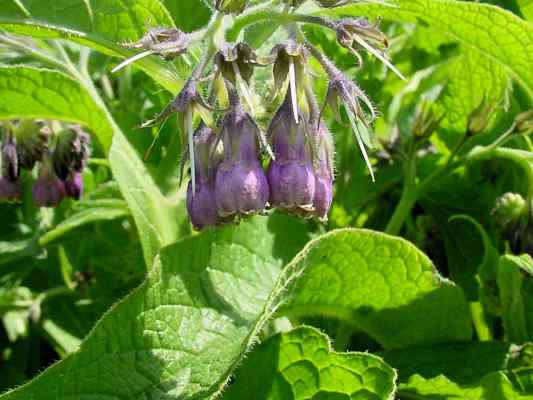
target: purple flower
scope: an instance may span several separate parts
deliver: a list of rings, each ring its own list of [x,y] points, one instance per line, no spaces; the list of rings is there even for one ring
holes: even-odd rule
[[[222,123],[222,139],[224,147],[224,160],[220,165],[216,173],[215,194],[219,216],[224,218],[232,216],[248,215],[263,211],[269,198],[269,187],[265,173],[258,158],[259,154],[259,129],[252,119],[242,108],[233,93],[232,108],[224,117]]]
[[[333,181],[334,177],[333,162],[333,141],[330,132],[324,124],[321,124],[316,132],[315,155],[314,159],[315,181],[315,192],[313,201],[314,211],[313,213],[315,217],[324,222],[327,220],[327,216],[332,204],[333,196]]]
[[[196,131],[194,135],[195,168],[197,175],[196,187],[193,194],[192,180],[189,184],[187,192],[187,208],[190,220],[195,229],[200,230],[204,228],[217,226],[221,222],[217,210],[215,197],[214,180],[217,167],[221,160],[219,154],[214,150],[217,142],[217,137],[213,130],[209,128],[202,123]]]
[[[83,189],[84,189],[82,173],[74,171],[70,174],[68,178],[64,182],[66,195],[76,200],[79,200],[83,194]]]
[[[0,202],[4,201],[11,202],[20,201],[22,194],[20,183],[19,181],[12,181],[5,177],[0,177]]]
[[[315,193],[315,179],[311,157],[310,138],[308,134],[308,125],[305,118],[300,117],[298,124],[292,116],[290,91],[288,91],[286,99],[274,117],[269,128],[269,133],[275,157],[271,162],[268,171],[268,179],[270,187],[270,201],[271,205],[287,212],[301,215],[313,209],[313,200]]]
[[[64,182],[57,177],[53,169],[51,160],[49,154],[44,153],[42,163],[40,168],[39,177],[35,182],[32,189],[33,202],[39,207],[57,207],[67,194]]]

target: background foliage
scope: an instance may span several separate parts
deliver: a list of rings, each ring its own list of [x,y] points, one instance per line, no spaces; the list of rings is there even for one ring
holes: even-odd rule
[[[306,2],[300,13],[334,17],[353,16],[381,17],[391,40],[390,55],[408,80],[402,83],[377,61],[367,57],[363,68],[355,68],[354,57],[337,47],[334,35],[305,24],[305,35],[364,88],[382,112],[375,128],[380,144],[372,154],[378,182],[372,183],[351,141],[349,128],[325,115],[336,139],[336,197],[328,225],[305,223],[277,213],[253,218],[235,226],[197,234],[191,232],[184,207],[184,191],[177,181],[179,149],[174,118],[160,128],[139,130],[138,126],[164,107],[181,87],[203,48],[193,48],[186,57],[167,64],[155,57],[146,57],[117,76],[109,73],[120,59],[133,54],[119,45],[139,38],[148,26],[176,26],[188,32],[205,26],[212,10],[199,0],[6,0],[0,6],[0,119],[43,118],[80,123],[94,135],[94,156],[84,177],[88,193],[80,203],[65,202],[56,210],[34,208],[26,197],[21,205],[0,204],[0,383],[1,399],[189,399],[206,398],[251,399],[533,399],[533,268],[531,222],[519,247],[507,239],[492,211],[498,198],[506,192],[519,193],[530,202],[533,197],[533,145],[528,135],[503,135],[533,104],[533,2],[523,1],[390,0],[389,4],[351,4],[326,11]],[[409,152],[414,123],[423,101],[428,101],[440,121],[438,128],[417,152]],[[243,32],[249,43],[263,43],[279,22],[258,12],[257,23]],[[470,136],[472,117],[481,115],[488,122],[481,132]],[[326,76],[316,75],[317,90],[325,91]],[[247,19],[236,17],[230,36]]]

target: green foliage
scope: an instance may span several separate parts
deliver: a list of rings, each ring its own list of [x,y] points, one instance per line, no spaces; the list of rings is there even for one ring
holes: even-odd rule
[[[31,187],[38,175],[24,170],[20,182],[24,194],[18,204],[0,203],[0,399],[316,399],[420,399],[533,399],[533,140],[533,34],[531,1],[392,0],[385,2],[356,2],[326,9],[311,0],[290,11],[279,1],[254,0],[241,15],[218,17],[210,0],[3,0],[0,5],[0,142],[17,119],[43,120],[50,130],[63,123],[77,123],[93,137],[92,154],[83,173],[85,192],[81,201],[65,200],[57,209],[34,207]],[[212,56],[226,41],[247,41],[265,64],[273,46],[286,40],[288,34],[311,43],[357,83],[379,110],[370,160],[377,179],[373,184],[354,145],[345,110],[336,122],[327,107],[321,119],[332,131],[335,143],[335,196],[329,223],[304,222],[267,209],[267,215],[240,218],[240,224],[193,233],[186,213],[186,182],[191,164],[184,154],[186,136],[174,116],[155,128],[138,128],[162,110],[193,73],[202,96],[216,107],[224,107],[226,98],[217,96]],[[381,30],[388,35],[390,60],[408,79],[403,83],[376,59],[361,51],[362,66],[338,41],[336,20],[362,16],[382,19]],[[114,74],[110,71],[122,60],[139,53],[123,45],[139,40],[151,28],[176,28],[190,33],[187,53],[170,61],[151,54]],[[264,132],[282,97],[272,91],[272,69],[258,67],[250,83],[236,81],[239,91],[247,90],[245,106]],[[310,53],[305,76],[323,103],[328,76]],[[510,218],[494,211],[499,199],[507,192],[524,201]],[[415,137],[415,126],[428,117],[437,127]],[[184,182],[177,176],[183,168]]]

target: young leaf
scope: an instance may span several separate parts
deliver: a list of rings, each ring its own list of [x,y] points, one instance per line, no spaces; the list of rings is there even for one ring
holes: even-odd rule
[[[224,400],[243,399],[265,400],[306,399],[314,398],[365,399],[387,400],[393,397],[395,389],[396,372],[378,357],[368,353],[338,353],[333,351],[328,337],[311,327],[300,327],[287,333],[279,334],[270,338],[256,349],[238,370],[235,381],[223,397]]]
[[[300,262],[300,267],[306,271],[291,290],[290,301],[283,307],[284,311],[292,315],[312,315],[321,314],[342,319],[365,331],[386,348],[393,348],[445,342],[470,340],[472,333],[470,314],[463,291],[451,282],[444,279],[439,275],[429,258],[407,241],[377,232],[347,229],[332,232],[320,238]]]

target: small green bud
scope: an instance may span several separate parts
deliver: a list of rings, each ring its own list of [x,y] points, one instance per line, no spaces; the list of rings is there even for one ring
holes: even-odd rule
[[[516,126],[517,132],[522,133],[530,133],[533,129],[533,109],[530,110],[522,113],[521,113],[517,116],[515,121],[517,125]]]
[[[436,130],[439,125],[442,118],[437,116],[434,111],[431,103],[427,101],[423,101],[417,106],[415,115],[412,126],[412,131],[415,138],[423,139],[427,139]]]
[[[239,14],[243,12],[247,6],[247,0],[215,0],[215,8],[219,11],[226,14]]]
[[[494,104],[486,102],[483,100],[470,114],[468,118],[468,131],[467,131],[469,135],[475,135],[480,133],[484,131],[487,127],[490,121],[491,116],[494,110]]]
[[[502,227],[504,231],[513,230],[522,219],[522,218],[527,217],[527,204],[524,198],[520,194],[508,192],[504,194],[496,200],[496,204],[492,212],[497,224]]]

